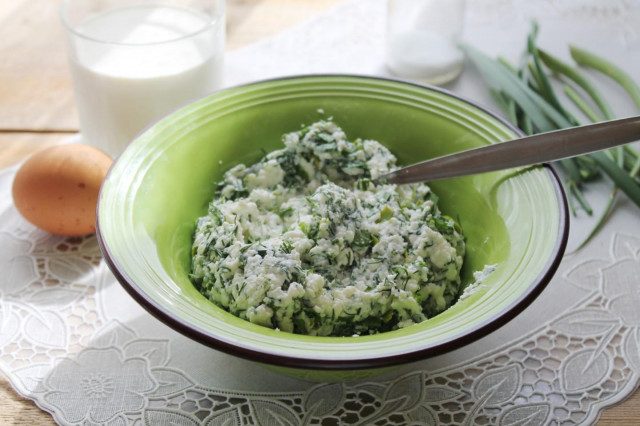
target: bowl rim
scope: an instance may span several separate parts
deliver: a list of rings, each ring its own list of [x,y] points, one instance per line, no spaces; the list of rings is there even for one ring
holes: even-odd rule
[[[258,351],[237,343],[225,341],[198,327],[184,322],[139,288],[131,278],[121,271],[104,238],[100,224],[100,209],[104,184],[101,188],[96,209],[96,237],[105,262],[117,280],[133,299],[156,318],[174,330],[195,341],[211,348],[252,361],[276,366],[317,371],[340,371],[370,369],[396,366],[437,356],[465,346],[482,338],[501,327],[517,316],[537,298],[549,283],[560,265],[568,241],[569,229],[569,212],[567,198],[557,172],[552,164],[544,163],[541,165],[549,175],[558,202],[559,216],[558,237],[543,270],[517,299],[496,315],[471,328],[461,335],[455,336],[438,344],[398,354],[359,359],[323,359],[311,357],[299,357]],[[399,83],[433,91],[454,98],[475,108],[488,115],[521,137],[526,136],[523,132],[504,118],[484,105],[440,87],[396,78],[356,74],[334,73],[319,73],[285,76],[258,80],[222,88],[184,104],[145,127],[133,140],[137,138],[160,121],[186,106],[216,94],[240,88],[285,80],[299,80],[317,78],[350,78]],[[104,182],[108,179],[120,156],[114,160],[105,177]]]

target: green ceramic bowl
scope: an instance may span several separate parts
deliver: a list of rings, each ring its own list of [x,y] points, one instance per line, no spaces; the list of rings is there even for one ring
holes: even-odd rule
[[[122,285],[143,307],[171,327],[205,345],[314,380],[337,380],[355,378],[389,367],[437,355],[475,341],[513,318],[535,299],[550,280],[559,263],[566,244],[568,225],[566,200],[556,175],[550,167],[542,166],[522,171],[506,171],[436,182],[431,185],[440,198],[442,212],[458,219],[467,237],[467,252],[463,272],[465,286],[473,282],[473,272],[493,263],[499,267],[477,290],[443,313],[421,324],[372,336],[336,338],[295,335],[258,326],[237,318],[214,305],[199,293],[189,280],[191,245],[195,219],[205,213],[216,183],[226,170],[241,162],[254,163],[267,151],[281,148],[281,135],[323,118],[331,117],[351,137],[375,139],[388,146],[403,165],[520,136],[517,130],[487,110],[439,89],[392,80],[367,77],[335,76],[305,76],[260,82],[224,90],[194,102],[152,125],[129,145],[113,165],[103,185],[98,204],[98,238],[107,262]]]

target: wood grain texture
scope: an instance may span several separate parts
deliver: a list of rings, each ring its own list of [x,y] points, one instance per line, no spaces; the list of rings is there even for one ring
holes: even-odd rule
[[[227,50],[231,51],[259,41],[272,36],[303,21],[327,10],[344,0],[227,0]]]
[[[630,396],[627,400],[604,411],[597,424],[598,426],[640,425],[640,392],[637,391]]]
[[[63,133],[46,133],[47,130],[76,130],[78,125],[66,57],[64,32],[58,18],[59,0],[0,0],[0,167],[18,163],[29,154],[45,147],[59,142],[69,136]],[[343,0],[227,0],[227,50],[234,50],[274,35],[328,9]],[[4,378],[0,377],[0,425],[53,425],[54,421],[49,414],[41,410],[30,400],[19,397]],[[602,425],[640,425],[640,392],[636,392],[626,401],[605,411],[597,424]]]
[[[59,8],[60,0],[13,0],[0,2],[0,129],[77,130],[78,126],[67,62],[65,39],[62,25],[59,20]]]
[[[0,425],[32,425],[36,426],[55,425],[52,417],[47,413],[39,409],[33,402],[18,395],[4,378],[0,378]]]
[[[20,162],[26,157],[34,152],[59,143],[71,135],[68,133],[47,133],[17,132],[0,132],[0,146],[2,151],[0,155],[0,168],[2,168],[16,164]]]

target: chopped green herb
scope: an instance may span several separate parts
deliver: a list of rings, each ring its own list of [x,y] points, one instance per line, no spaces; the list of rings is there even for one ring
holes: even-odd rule
[[[395,170],[395,159],[387,149],[372,140],[349,141],[333,122],[320,122],[283,137],[286,148],[268,154],[253,166],[240,165],[229,170],[217,187],[216,198],[210,203],[208,214],[197,219],[192,250],[191,282],[211,301],[235,315],[254,323],[292,333],[342,336],[374,334],[404,327],[436,315],[453,303],[460,288],[460,270],[465,249],[464,238],[454,221],[440,213],[435,203],[438,199],[425,184],[414,184],[408,192],[391,185],[373,185],[370,164],[376,164],[376,173]],[[435,205],[423,205],[430,199]]]
[[[385,206],[380,212],[380,218],[378,222],[383,222],[388,220],[394,217],[394,213],[392,209],[391,209],[387,206]]]

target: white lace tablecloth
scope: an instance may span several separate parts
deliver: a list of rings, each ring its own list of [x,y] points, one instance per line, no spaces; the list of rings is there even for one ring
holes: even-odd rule
[[[530,425],[594,423],[602,409],[624,399],[638,387],[640,368],[640,214],[623,196],[619,198],[614,214],[594,240],[577,254],[567,256],[547,290],[523,313],[507,325],[478,342],[442,356],[416,363],[364,382],[324,384],[308,383],[278,375],[254,364],[204,347],[171,330],[141,309],[121,288],[102,260],[95,238],[60,238],[37,230],[20,217],[11,202],[10,190],[15,168],[0,171],[0,369],[19,393],[33,400],[62,424],[157,425],[229,425],[372,424],[380,425],[477,424]],[[559,56],[568,58],[567,43],[575,43],[611,59],[633,74],[640,75],[639,1],[546,0],[542,1],[484,0],[470,2],[466,38],[484,51],[516,59],[523,48],[529,20],[536,17],[540,24],[540,45]],[[387,75],[383,63],[385,1],[381,0],[354,0],[345,2],[324,15],[271,39],[227,56],[227,85],[274,76],[318,72],[340,72]],[[461,78],[448,89],[490,106],[488,94],[475,72],[468,66]],[[634,114],[634,107],[619,88],[599,75],[592,76],[603,87],[619,117]],[[594,219],[573,218],[570,246],[575,246],[583,237]],[[608,185],[603,183],[590,190],[588,196],[600,206],[609,194]]]

